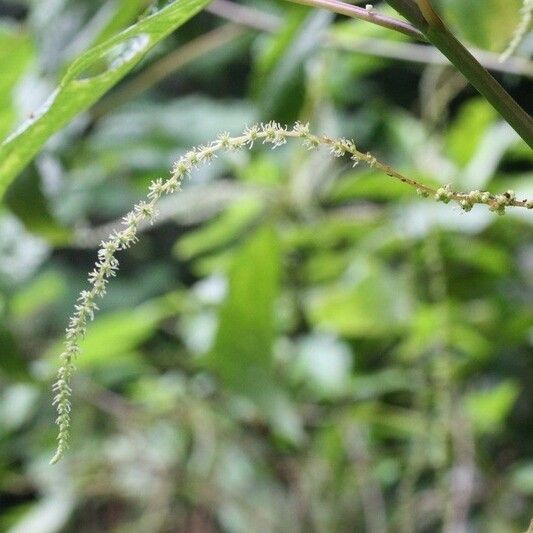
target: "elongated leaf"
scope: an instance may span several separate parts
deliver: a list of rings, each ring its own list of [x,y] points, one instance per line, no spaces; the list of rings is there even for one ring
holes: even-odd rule
[[[230,277],[230,285],[228,297],[221,309],[219,327],[213,352],[209,358],[208,364],[219,376],[226,386],[240,393],[256,398],[263,393],[262,389],[272,385],[272,347],[275,336],[274,319],[274,302],[279,289],[279,276],[280,258],[278,241],[270,229],[261,229],[246,244],[235,261]]]
[[[2,65],[2,72],[0,76],[0,139],[8,134],[15,121],[15,113],[13,105],[13,98],[14,88],[34,56],[34,52],[31,40],[30,35],[24,31],[5,25],[0,25],[0,65]]]
[[[147,3],[146,0],[119,0],[116,6],[114,6],[112,14],[98,36],[95,44],[100,44],[133,21],[136,16],[144,9]]]
[[[269,119],[274,118],[289,122],[296,119],[298,115],[298,111],[303,103],[305,74],[304,69],[304,63],[317,47],[316,35],[321,33],[331,21],[332,15],[326,12],[309,12],[298,7],[292,10],[290,17],[285,21],[282,30],[272,38],[271,44],[257,63],[253,83],[262,115]]]
[[[220,216],[209,224],[196,231],[189,234],[177,242],[174,248],[176,255],[189,259],[203,253],[211,251],[230,242],[234,239],[250,225],[257,217],[261,210],[261,204],[255,199],[247,199],[233,205]]]
[[[42,106],[0,145],[0,198],[10,183],[39,150],[50,136],[59,130],[77,114],[87,109],[129,72],[151,48],[204,7],[209,0],[177,0],[171,4],[83,54],[71,66],[59,85]]]
[[[225,387],[235,393],[249,398],[264,416],[275,433],[289,442],[298,443],[302,438],[301,420],[286,394],[276,381],[272,353],[274,341],[276,337],[275,318],[275,304],[280,288],[281,255],[278,239],[274,231],[268,227],[263,227],[256,232],[244,246],[235,260],[230,276],[229,292],[220,312],[220,319],[214,347],[205,364],[216,373]]]
[[[35,173],[26,173],[19,178],[9,189],[5,197],[5,203],[24,225],[29,232],[44,238],[50,242],[58,245],[67,243],[71,237],[71,231],[67,228],[62,226],[55,218],[49,207],[47,199],[42,190],[39,176]]]

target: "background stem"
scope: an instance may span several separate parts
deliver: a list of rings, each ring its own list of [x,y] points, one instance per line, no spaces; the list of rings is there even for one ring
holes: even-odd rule
[[[381,14],[373,10],[369,10],[356,6],[351,5],[338,0],[289,0],[290,2],[317,8],[321,8],[350,17],[367,21],[383,27],[389,28],[419,40],[424,41],[426,40],[422,32],[411,24],[402,20],[398,20],[394,18]]]
[[[421,31],[432,44],[440,50],[469,81],[492,105],[530,147],[533,148],[533,120],[527,112],[523,109],[519,105],[493,77],[451,33],[439,18],[439,24],[429,24],[416,5],[410,0],[386,0],[389,4]]]

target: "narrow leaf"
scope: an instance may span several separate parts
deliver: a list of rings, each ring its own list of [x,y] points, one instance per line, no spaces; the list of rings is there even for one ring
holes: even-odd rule
[[[42,106],[29,118],[18,127],[0,146],[0,199],[7,187],[50,137],[68,123],[74,116],[87,109],[129,72],[144,56],[153,47],[170,33],[193,16],[207,4],[209,0],[177,0],[153,15],[145,18],[103,43],[91,49],[74,61],[59,85]]]

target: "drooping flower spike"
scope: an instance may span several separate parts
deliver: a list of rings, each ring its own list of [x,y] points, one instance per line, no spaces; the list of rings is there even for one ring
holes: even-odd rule
[[[334,157],[348,157],[354,165],[363,162],[416,189],[419,194],[446,203],[454,201],[465,211],[470,211],[475,204],[486,204],[494,212],[504,215],[506,206],[533,208],[533,201],[517,200],[513,191],[498,195],[480,191],[465,193],[456,192],[448,185],[436,190],[403,175],[391,167],[380,162],[372,154],[360,152],[352,140],[341,138],[336,139],[325,136],[317,136],[311,133],[307,124],[296,123],[291,130],[274,122],[247,127],[241,136],[232,137],[227,133],[222,133],[211,143],[191,149],[175,163],[168,179],[156,179],[150,184],[147,199],[139,202],[122,219],[123,229],[114,231],[101,245],[94,268],[88,275],[89,289],[81,292],[66,330],[65,348],[60,357],[61,363],[53,389],[55,394],[53,403],[56,407],[57,415],[56,423],[59,429],[57,449],[50,463],[57,463],[68,449],[70,436],[72,380],[75,369],[75,361],[80,353],[80,341],[85,335],[88,323],[93,320],[98,307],[96,301],[104,296],[110,279],[115,276],[119,268],[119,262],[115,254],[130,247],[138,241],[138,230],[142,222],[154,220],[158,214],[156,206],[160,198],[180,190],[183,181],[194,169],[216,157],[218,152],[251,149],[256,141],[269,144],[274,148],[284,145],[291,138],[301,139],[305,148],[312,150],[324,145]]]

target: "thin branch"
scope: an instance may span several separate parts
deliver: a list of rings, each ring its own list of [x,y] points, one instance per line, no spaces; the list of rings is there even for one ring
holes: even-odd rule
[[[327,38],[326,45],[338,49],[374,56],[410,62],[437,65],[451,65],[450,61],[435,47],[426,45],[372,38],[365,38],[360,40],[341,38],[333,36]],[[471,51],[478,61],[488,69],[518,75],[533,77],[533,62],[524,58],[512,57],[505,63],[501,63],[497,54],[482,50],[476,49]]]
[[[425,64],[450,65],[450,61],[435,47],[421,44],[372,38],[359,39],[340,37],[330,35],[325,38],[324,46],[374,56]],[[256,8],[242,5],[228,0],[215,0],[207,7],[208,11],[225,20],[253,29],[270,33],[276,32],[282,25],[282,18]],[[525,58],[517,57],[510,57],[506,63],[501,64],[498,54],[480,49],[470,48],[470,50],[477,60],[488,69],[512,74],[533,77],[533,62]]]
[[[138,96],[158,83],[171,74],[198,58],[244,35],[246,28],[272,33],[278,30],[282,23],[281,18],[253,7],[245,6],[226,0],[214,0],[206,10],[219,17],[234,23],[219,27],[191,41],[155,62],[132,79],[119,86],[115,92],[105,97],[92,110],[92,116],[98,118],[124,103]],[[395,42],[370,38],[363,41],[348,40],[326,35],[324,46],[333,48],[361,53],[374,56],[414,62],[434,64],[449,64],[449,60],[433,47],[413,43]],[[512,57],[505,63],[500,63],[496,54],[482,50],[471,50],[477,59],[488,69],[533,77],[533,63],[525,58]]]
[[[373,9],[367,9],[351,5],[338,0],[288,0],[294,3],[324,9],[353,18],[363,20],[390,29],[394,30],[420,41],[426,40],[423,33],[410,23],[381,14]]]

